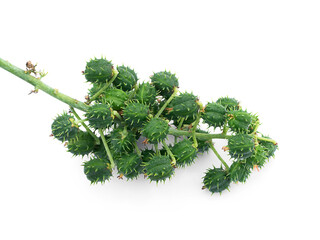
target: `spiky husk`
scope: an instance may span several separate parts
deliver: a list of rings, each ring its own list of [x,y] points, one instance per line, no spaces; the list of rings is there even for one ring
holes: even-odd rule
[[[250,126],[249,124],[248,132],[249,134],[253,133],[255,129],[257,129],[260,124],[258,117],[256,114],[251,114],[252,120]]]
[[[203,119],[205,123],[206,123],[210,126],[214,127],[214,128],[218,127],[222,127],[224,125],[226,118],[226,111],[225,107],[217,103],[213,102],[206,104],[205,110],[202,116]]]
[[[196,120],[196,117],[200,107],[197,103],[198,97],[190,93],[185,92],[174,98],[168,106],[167,108],[168,114],[171,118],[173,120],[177,122],[180,118],[184,118],[185,123],[186,122],[192,122]]]
[[[250,175],[251,171],[251,164],[249,164],[245,161],[247,160],[235,160],[231,165],[229,171],[229,173],[231,181],[236,182],[240,182],[244,183]]]
[[[113,83],[115,87],[123,90],[124,91],[129,91],[134,87],[138,80],[136,73],[133,70],[126,66],[117,66],[118,74],[116,78]]]
[[[264,165],[268,159],[268,155],[267,148],[261,145],[257,145],[259,146],[256,146],[254,153],[251,157],[247,159],[249,165],[249,162],[252,169],[255,165],[256,166],[260,168],[264,166]]]
[[[126,178],[131,179],[137,177],[141,171],[141,163],[142,161],[138,154],[134,153],[129,153],[131,154],[123,154],[116,162],[119,173],[124,175]]]
[[[135,137],[133,133],[132,132],[125,129],[119,128],[117,128],[112,131],[110,135],[110,143],[113,150],[119,153],[119,154],[132,152],[134,148],[133,142],[135,141]]]
[[[156,182],[160,181],[164,181],[169,178],[174,174],[174,168],[171,164],[170,158],[168,156],[160,155],[155,155],[149,161],[145,163],[145,167],[146,173],[148,177],[151,181],[156,181]]]
[[[94,150],[95,144],[95,140],[90,134],[86,132],[80,131],[75,137],[69,140],[67,147],[69,152],[73,153],[74,155],[78,155],[82,156],[86,155],[90,153]]]
[[[150,143],[156,143],[160,142],[166,138],[169,130],[169,127],[168,122],[160,118],[153,118],[148,122],[146,124],[142,130],[142,135],[147,138]]]
[[[147,119],[149,112],[149,107],[144,104],[143,104],[136,102],[131,102],[124,108],[123,113],[123,117],[127,124],[128,124],[132,127],[140,127],[144,124]]]
[[[228,114],[228,125],[232,131],[239,133],[247,133],[249,127],[252,122],[252,115],[249,113],[245,111],[241,110],[235,110],[233,111],[229,111]]]
[[[120,110],[125,107],[125,103],[128,99],[128,94],[120,89],[116,89],[112,88],[114,89],[108,89],[104,92],[104,96],[102,99],[103,103],[106,103],[110,105],[112,109],[119,111]]]
[[[224,169],[220,168],[216,168],[212,169],[208,169],[204,176],[203,181],[204,187],[210,191],[212,193],[219,193],[228,188],[231,182],[230,178],[228,174]]]
[[[146,173],[145,167],[146,163],[150,161],[153,157],[154,156],[156,155],[156,152],[153,150],[146,149],[141,152],[142,160],[141,164],[142,168],[141,171],[142,173]]]
[[[149,83],[143,83],[139,85],[137,90],[136,93],[136,97],[137,101],[143,104],[149,105],[153,105],[155,102],[157,93],[155,87]]]
[[[240,102],[236,100],[237,99],[226,97],[222,97],[220,98],[215,102],[225,107],[227,111],[234,110],[239,110],[240,108],[239,103]]]
[[[171,152],[172,152],[176,159],[176,166],[181,167],[183,167],[187,165],[191,165],[194,161],[197,155],[197,149],[193,146],[193,142],[192,142],[188,139],[184,139],[176,144],[171,148]]]
[[[74,121],[74,117],[64,112],[60,115],[56,117],[51,126],[52,133],[54,137],[60,141],[64,142],[67,141],[76,136],[79,130],[80,129],[71,122]]]
[[[254,152],[254,140],[253,136],[239,133],[231,137],[228,141],[229,153],[232,158],[239,159],[244,159],[248,158],[252,156]]]
[[[91,159],[83,164],[84,168],[84,172],[87,178],[92,184],[100,182],[103,183],[107,180],[109,180],[112,176],[112,172],[109,161],[107,159],[101,158],[91,158]]]
[[[172,94],[174,90],[174,87],[179,87],[179,83],[177,77],[173,74],[169,72],[165,71],[161,71],[163,72],[154,73],[154,74],[155,75],[151,76],[151,80],[157,91],[159,91],[162,96],[166,98],[169,98]]]
[[[97,59],[95,58],[87,62],[86,68],[84,72],[85,77],[89,82],[94,83],[106,83],[107,80],[111,79],[113,74],[112,70],[113,66],[112,67],[111,61],[101,58],[102,59]]]
[[[108,128],[113,124],[112,113],[112,112],[109,105],[107,104],[99,104],[97,103],[89,108],[87,113],[85,115],[89,122],[89,125],[92,127],[96,129],[101,128]]]
[[[274,143],[266,141],[259,141],[259,145],[263,146],[264,147],[266,152],[267,158],[273,157],[275,152],[278,148],[278,145],[275,145]],[[266,136],[262,136],[269,139],[270,139],[270,138]]]

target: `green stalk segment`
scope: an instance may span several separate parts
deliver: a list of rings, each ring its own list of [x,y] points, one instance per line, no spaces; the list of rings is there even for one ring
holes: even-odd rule
[[[209,142],[210,147],[221,162],[225,167],[225,168],[228,172],[229,169],[229,166],[228,165],[219,154],[215,148],[212,142]]]
[[[112,170],[115,166],[115,164],[113,158],[113,157],[109,148],[106,140],[103,133],[102,129],[99,129],[99,132],[103,143],[106,151],[111,164],[111,168]]]
[[[176,87],[175,86],[174,91],[170,97],[165,103],[159,111],[155,116],[155,118],[158,118],[168,105],[173,99],[178,92],[178,88]]]

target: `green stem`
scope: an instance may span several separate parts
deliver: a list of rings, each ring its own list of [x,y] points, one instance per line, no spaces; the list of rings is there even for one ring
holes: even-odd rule
[[[90,103],[100,96],[112,83],[116,78],[118,74],[118,71],[115,69],[113,69],[112,72],[113,72],[113,76],[110,81],[106,82],[106,84],[95,94],[90,98],[89,103]]]
[[[184,121],[185,118],[183,116],[181,119],[180,117],[179,125],[177,127],[178,130],[180,130]],[[176,135],[174,141],[176,145],[177,142],[177,137]]]
[[[89,128],[82,120],[78,114],[76,112],[74,108],[70,106],[70,109],[74,115],[80,122],[81,124],[86,130],[95,140],[97,144],[100,144],[100,140],[99,139]]]
[[[84,103],[59,92],[58,90],[51,87],[42,82],[39,78],[34,77],[27,73],[23,70],[0,58],[0,67],[6,70],[16,76],[22,79],[35,87],[35,89],[39,89],[57,99],[75,108],[85,112],[88,110],[89,106],[88,106]]]
[[[194,142],[193,146],[196,148],[198,147],[198,143],[196,137],[196,130],[200,120],[200,117],[201,113],[199,112],[197,116],[197,118],[195,122],[194,123],[192,130],[192,137]]]
[[[133,141],[136,152],[139,156],[141,159],[142,154],[141,156],[141,152],[137,144],[137,141]]]
[[[224,124],[224,125],[223,129],[222,134],[227,134],[227,133],[229,129],[227,125],[227,119]]]
[[[155,143],[154,146],[156,153],[157,154],[159,155],[160,152],[158,147],[158,143]]]
[[[209,142],[210,147],[221,162],[225,167],[225,168],[228,172],[229,169],[229,166],[228,165],[219,154],[215,148],[212,142]]]
[[[202,140],[220,139],[228,139],[233,136],[230,135],[218,134],[197,133],[196,131],[195,135],[197,139]],[[193,133],[189,131],[180,130],[171,128],[169,130],[169,135],[178,136],[192,136]]]
[[[277,145],[277,142],[275,140],[263,137],[258,137],[257,135],[257,139],[261,141],[271,142],[275,145]]]
[[[176,159],[171,151],[164,140],[163,139],[162,143],[165,149],[171,158],[172,160],[172,165],[175,166],[176,164]]]
[[[115,166],[115,164],[113,158],[113,157],[109,148],[107,142],[103,133],[102,129],[98,129],[99,132],[103,143],[109,159],[111,164],[111,168],[112,170]]]
[[[165,103],[159,111],[155,116],[155,118],[158,118],[165,109],[167,106],[173,99],[178,92],[178,88],[176,87],[174,87],[174,90],[171,96],[170,97]]]

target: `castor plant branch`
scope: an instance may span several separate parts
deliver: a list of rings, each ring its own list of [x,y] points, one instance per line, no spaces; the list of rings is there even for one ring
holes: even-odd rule
[[[101,128],[99,129],[98,130],[101,138],[106,151],[108,157],[111,164],[111,168],[112,170],[115,166],[115,165],[112,154],[109,147],[104,135],[103,131]]]
[[[64,94],[59,92],[59,90],[53,88],[47,85],[41,81],[41,79],[34,77],[28,73],[27,73],[23,70],[6,61],[1,58],[0,59],[0,67],[6,70],[16,76],[22,79],[35,87],[35,88],[43,91],[55,98],[73,107],[83,111],[85,112],[88,110],[88,106],[84,103],[80,101],[70,97]]]
[[[36,88],[31,92],[43,91],[68,105],[72,111],[62,113],[55,118],[51,126],[52,136],[56,139],[64,143],[70,153],[77,156],[84,156],[89,155],[90,159],[84,163],[84,173],[91,183],[104,182],[112,177],[114,167],[119,171],[119,178],[135,179],[140,174],[155,182],[164,181],[172,177],[177,168],[188,166],[194,163],[199,154],[212,150],[222,164],[219,168],[214,166],[206,171],[203,180],[204,188],[213,193],[220,193],[229,187],[232,182],[245,182],[254,168],[261,168],[273,156],[278,147],[276,141],[259,132],[260,120],[257,115],[244,110],[237,99],[226,97],[222,97],[203,106],[196,95],[188,92],[178,92],[179,84],[178,78],[170,72],[166,71],[154,73],[150,78],[151,82],[145,82],[139,84],[137,75],[133,69],[122,65],[115,68],[112,63],[104,58],[99,59],[95,58],[90,60],[86,65],[84,76],[91,86],[86,97],[86,104],[61,93],[45,84],[40,80],[45,76],[45,72],[38,72],[35,65],[28,61],[26,65],[26,71],[18,68],[0,58],[0,66],[6,70],[21,78]],[[230,168],[219,154],[213,144],[215,139],[225,139],[228,144],[222,149],[233,159]],[[141,139],[145,139],[142,143],[152,145],[151,149],[140,147],[137,143]],[[169,135],[175,136],[173,145],[168,146],[166,141]],[[210,129],[221,129],[221,134],[212,134]],[[200,122],[208,126],[207,131],[202,129]],[[82,118],[74,109],[84,111]],[[158,148],[158,143],[162,143],[163,149]],[[84,127],[84,131],[79,128],[80,124]]]

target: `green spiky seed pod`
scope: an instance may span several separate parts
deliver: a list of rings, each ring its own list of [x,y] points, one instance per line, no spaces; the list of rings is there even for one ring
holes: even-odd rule
[[[105,104],[95,104],[89,108],[87,113],[85,115],[89,122],[89,125],[94,128],[96,129],[101,128],[108,128],[112,125],[113,121],[112,116],[112,112],[109,105]]]
[[[258,117],[256,114],[251,114],[252,121],[251,122],[251,123],[248,128],[248,133],[250,134],[252,133],[257,129],[260,124]]]
[[[174,174],[174,168],[171,164],[171,162],[169,156],[159,155],[154,155],[147,163],[146,161],[145,167],[146,173],[148,177],[151,181],[156,181],[156,182],[160,181],[164,181],[169,178]]]
[[[92,152],[94,150],[95,144],[95,140],[90,134],[86,132],[80,131],[77,135],[77,136],[69,140],[67,147],[69,152],[73,153],[75,155],[83,156],[88,154]]]
[[[104,97],[102,98],[104,103],[108,103],[111,107],[113,109],[118,111],[125,107],[125,103],[128,99],[128,94],[120,89],[107,89],[104,94]]]
[[[78,127],[73,124],[74,119],[73,116],[70,115],[66,113],[64,113],[56,117],[51,126],[53,136],[60,141],[65,142],[63,141],[67,141],[76,136],[79,130]]]
[[[193,146],[193,142],[192,142],[188,139],[184,139],[176,144],[171,148],[171,152],[172,152],[176,159],[176,166],[181,167],[183,167],[187,165],[191,165],[196,157],[197,153],[197,149]]]
[[[250,164],[248,164],[247,165],[246,160],[238,160],[234,162],[230,165],[229,173],[231,181],[236,182],[240,182],[244,183],[250,175],[251,171],[251,167]]]
[[[245,134],[236,134],[229,139],[228,142],[229,153],[232,158],[239,159],[244,159],[248,158],[252,156],[254,152],[254,139],[252,136]]]
[[[91,158],[91,159],[83,164],[84,168],[84,172],[88,180],[93,184],[99,182],[104,183],[104,182],[109,180],[112,176],[112,172],[110,168],[110,164],[108,160],[107,159],[99,158]]]
[[[172,94],[174,90],[174,87],[179,87],[179,83],[177,77],[173,74],[169,72],[165,71],[161,72],[155,73],[154,74],[151,78],[152,83],[155,87],[157,91],[159,91],[162,96],[166,98],[169,98]]]
[[[137,90],[136,93],[136,97],[137,101],[143,104],[149,105],[153,105],[155,102],[157,93],[155,87],[149,83],[143,83],[139,85]]]
[[[178,118],[179,119],[183,117],[186,124],[191,123],[195,121],[200,107],[197,103],[198,97],[190,93],[185,92],[174,98],[169,105],[168,104],[167,110],[172,119],[178,122]]]
[[[165,139],[167,136],[169,129],[169,127],[168,122],[160,118],[154,118],[147,122],[146,125],[143,127],[142,131],[142,135],[147,138],[150,143],[157,143]]]
[[[123,90],[124,91],[129,91],[134,87],[138,80],[137,76],[134,70],[130,69],[129,67],[123,66],[117,66],[118,74],[116,78],[113,83],[115,87]]]
[[[225,107],[227,111],[234,110],[239,110],[240,108],[239,103],[236,99],[227,97],[223,97],[219,98],[216,102],[221,105]]]
[[[206,123],[210,126],[214,127],[214,128],[218,127],[222,127],[224,125],[226,118],[226,111],[225,107],[217,103],[211,102],[213,103],[208,103],[205,108],[205,112],[203,113],[202,117],[205,123]]]
[[[235,111],[230,111],[228,114],[228,125],[232,131],[239,133],[247,133],[248,131],[248,129],[252,121],[252,117],[251,114],[250,114],[245,111],[241,110],[237,110]]]
[[[228,174],[224,169],[220,168],[215,168],[213,169],[208,169],[203,179],[204,187],[210,191],[212,193],[221,193],[223,190],[228,189],[229,186],[231,182],[230,178]]]
[[[273,144],[275,143],[264,141],[259,141],[259,145],[263,146],[264,147],[266,152],[267,158],[273,157],[275,152],[278,148],[278,145]],[[264,137],[270,139],[269,137],[263,136]]]
[[[110,135],[110,142],[112,149],[120,154],[125,153],[132,152],[134,148],[133,142],[135,141],[135,137],[134,134],[126,129],[117,128],[113,130]]]
[[[125,120],[127,124],[128,124],[132,127],[141,127],[147,119],[149,112],[149,107],[144,104],[143,104],[136,102],[131,102],[124,108],[123,113],[124,120]]]
[[[120,174],[123,174],[126,178],[131,179],[137,177],[141,170],[140,168],[141,166],[141,159],[138,154],[134,153],[129,153],[131,154],[125,154],[123,155],[116,161],[118,170]]]
[[[88,62],[87,63],[85,71],[84,70],[85,77],[89,82],[94,83],[106,83],[107,80],[111,79],[113,74],[112,70],[113,66],[112,67],[111,61],[101,58],[102,59],[93,59]]]
[[[252,169],[254,166],[258,166],[259,168],[263,167],[267,160],[268,160],[267,154],[267,149],[261,145],[257,145],[259,146],[256,146],[254,153],[248,160],[247,158],[248,163],[250,163]]]
[[[144,173],[146,172],[145,167],[146,163],[150,161],[153,157],[154,156],[156,155],[156,152],[153,150],[146,149],[141,152],[142,160],[141,164],[142,168],[141,170],[143,174]]]

